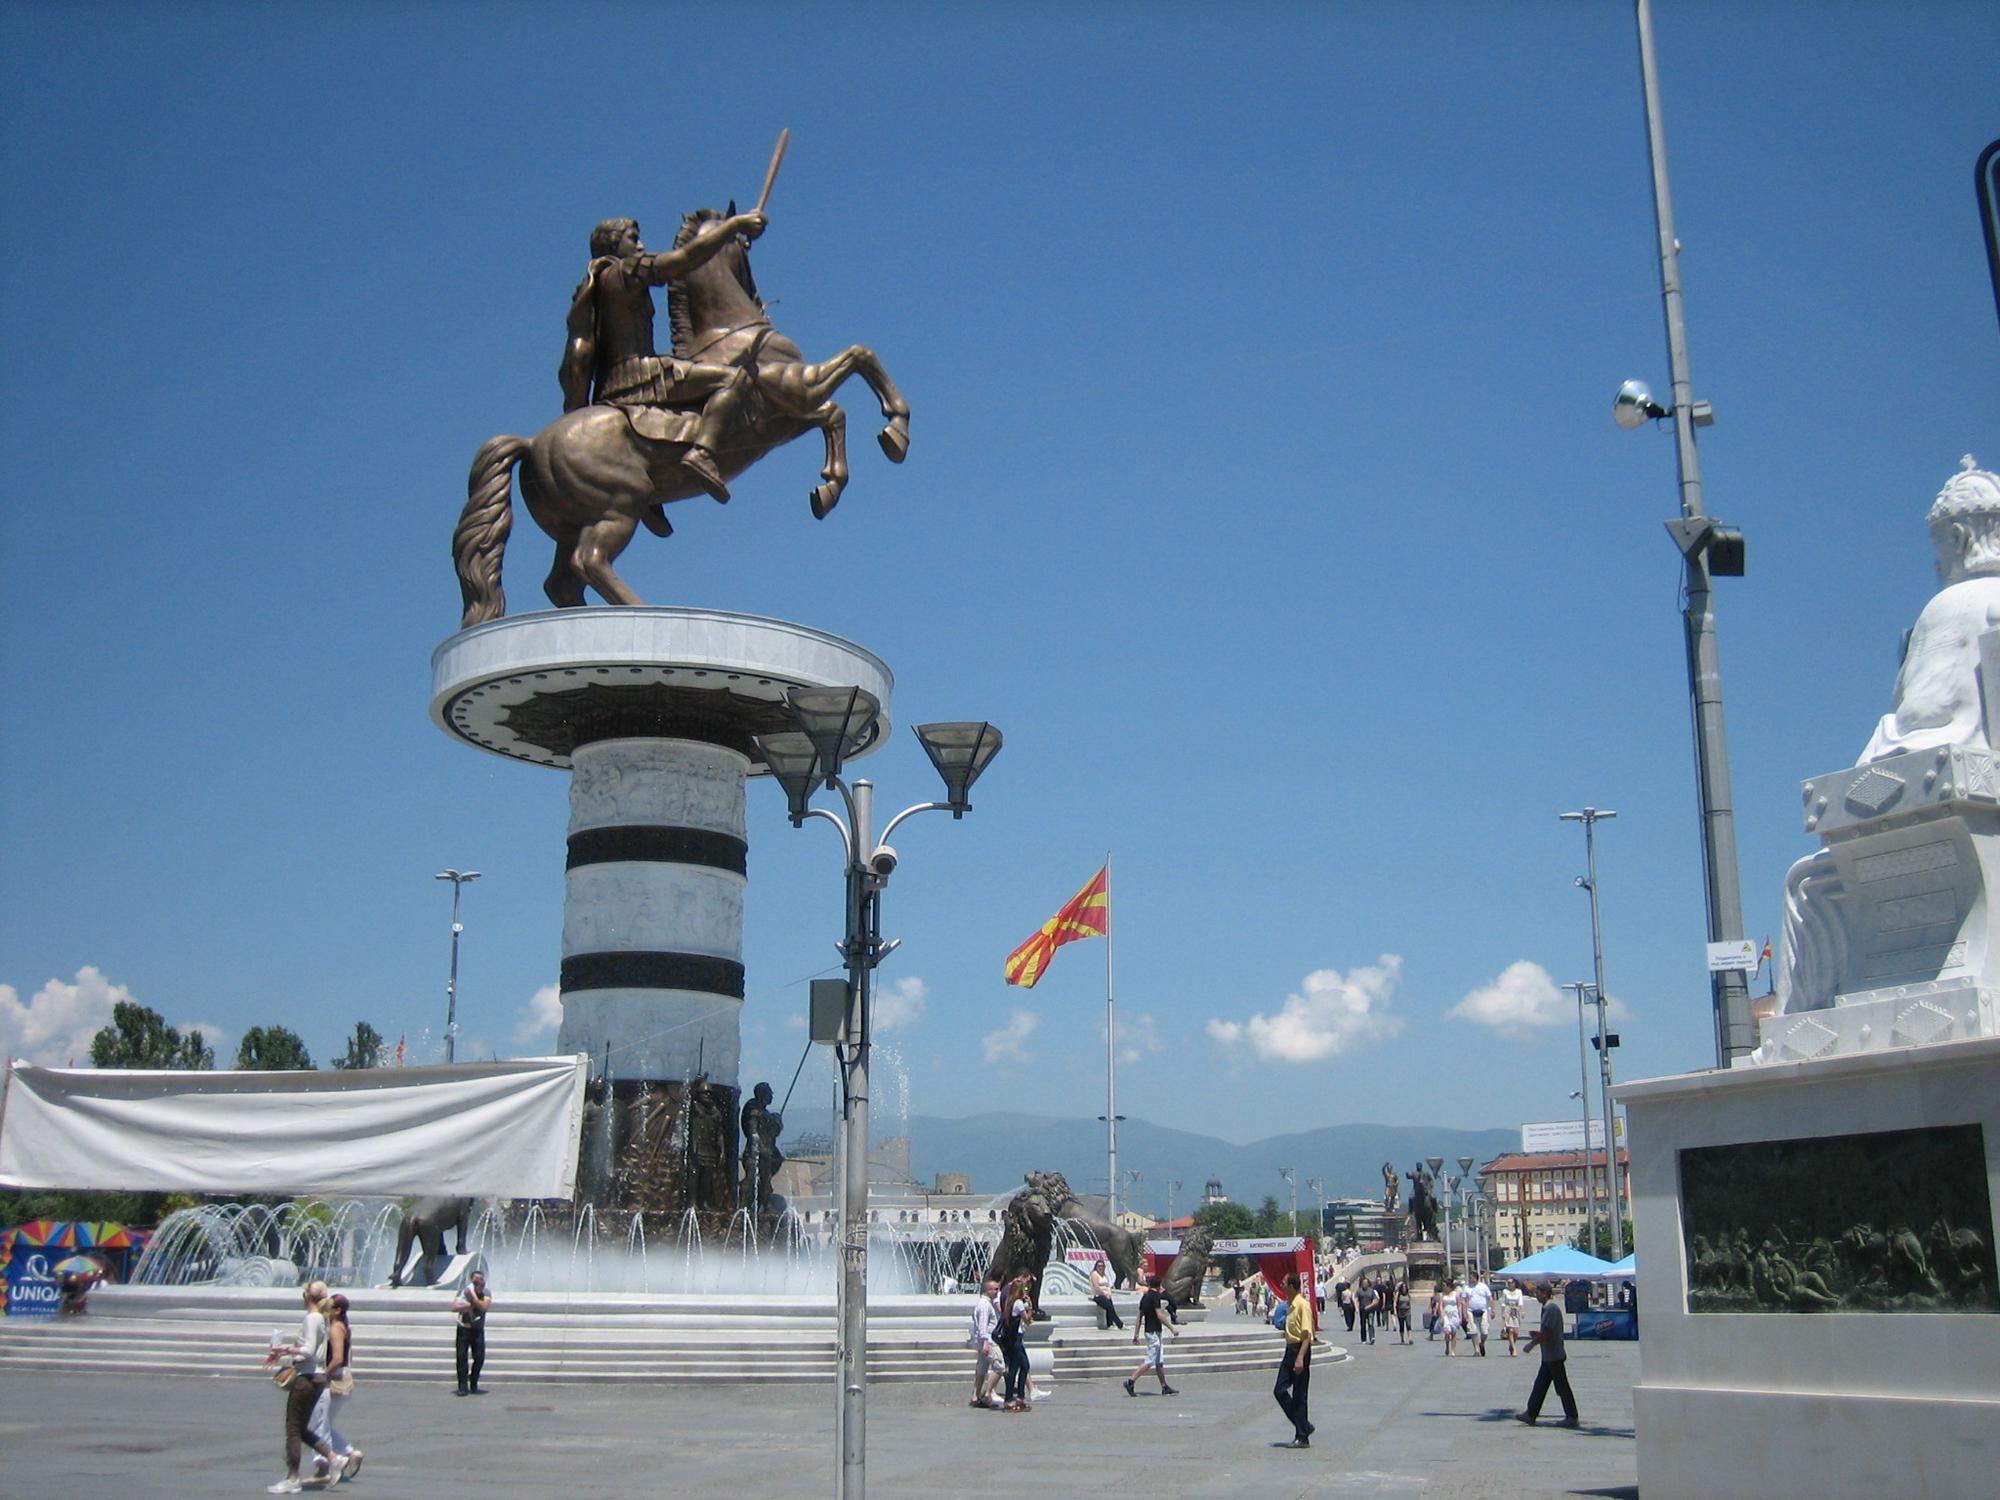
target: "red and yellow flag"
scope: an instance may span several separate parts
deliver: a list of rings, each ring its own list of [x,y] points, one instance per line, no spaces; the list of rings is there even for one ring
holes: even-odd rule
[[[1007,958],[1004,971],[1006,983],[1032,989],[1044,972],[1059,946],[1079,939],[1108,935],[1109,914],[1108,863],[1042,927]]]

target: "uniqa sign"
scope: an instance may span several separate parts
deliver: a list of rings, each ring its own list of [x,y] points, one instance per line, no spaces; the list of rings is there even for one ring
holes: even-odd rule
[[[39,1247],[17,1247],[6,1271],[6,1312],[9,1317],[52,1318],[58,1314],[61,1295],[46,1249]]]

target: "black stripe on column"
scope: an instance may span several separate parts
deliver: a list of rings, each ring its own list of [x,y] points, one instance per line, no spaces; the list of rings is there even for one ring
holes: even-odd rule
[[[660,862],[709,867],[741,875],[747,874],[747,840],[730,834],[688,827],[654,825],[621,825],[580,830],[568,838],[567,869],[603,862]]]
[[[610,988],[669,989],[711,993],[740,1000],[744,995],[744,966],[739,962],[705,955],[668,951],[635,951],[575,954],[562,959],[559,984],[563,993]]]

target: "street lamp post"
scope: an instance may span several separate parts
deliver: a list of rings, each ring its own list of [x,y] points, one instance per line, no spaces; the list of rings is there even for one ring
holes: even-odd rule
[[[1169,1179],[1167,1183],[1167,1219],[1170,1226],[1174,1219],[1175,1196],[1178,1189],[1183,1185],[1181,1179]]]
[[[841,1076],[841,1111],[837,1124],[841,1182],[837,1437],[839,1500],[865,1500],[868,1212],[867,1205],[869,1059],[873,971],[896,943],[883,944],[880,931],[880,897],[899,861],[887,839],[902,822],[920,812],[944,809],[960,819],[970,807],[966,793],[1003,744],[999,731],[983,721],[917,725],[915,732],[946,785],[947,801],[919,803],[895,815],[877,836],[874,830],[873,782],[841,779],[841,765],[875,720],[880,705],[859,687],[791,689],[786,701],[797,730],[759,736],[756,744],[773,776],[785,790],[794,827],[811,817],[832,822],[842,838],[845,869],[845,925],[840,949],[848,972],[847,1012],[836,1054]],[[837,791],[846,807],[847,820],[807,802],[822,785]]]
[[[1596,1255],[1597,1243],[1595,1219],[1596,1201],[1594,1182],[1592,1177],[1590,1135],[1591,1110],[1587,1064],[1584,1010],[1586,993],[1591,988],[1586,982],[1576,982],[1561,987],[1575,992],[1578,1005],[1578,1030],[1580,1090],[1571,1096],[1581,1101],[1583,1130],[1582,1151],[1582,1167],[1586,1200],[1586,1217],[1590,1254]]]
[[[1325,1210],[1324,1179],[1319,1176],[1308,1176],[1307,1186],[1315,1193],[1318,1211],[1314,1224],[1314,1237],[1317,1241],[1325,1235]]]
[[[448,869],[437,874],[434,878],[451,882],[453,887],[451,933],[451,954],[447,990],[447,1025],[445,1031],[445,1060],[448,1065],[455,1060],[455,1039],[458,1029],[456,1021],[456,993],[459,941],[462,928],[459,918],[461,889],[463,885],[480,878],[480,872]]]
[[[1695,739],[1697,784],[1710,942],[1740,941],[1744,933],[1722,691],[1722,676],[1711,590],[1712,576],[1740,576],[1743,570],[1742,534],[1717,527],[1704,510],[1695,430],[1714,421],[1710,405],[1693,399],[1678,264],[1678,251],[1668,178],[1650,0],[1635,0],[1672,393],[1671,408],[1659,407],[1636,381],[1622,389],[1613,412],[1623,426],[1636,427],[1651,419],[1671,417],[1674,425],[1681,515],[1667,527],[1684,559],[1684,636]],[[1711,973],[1717,1067],[1724,1067],[1755,1048],[1746,977],[1737,969]],[[1607,1151],[1615,1157],[1610,1120],[1606,1120]]]
[[[1296,1168],[1287,1166],[1278,1168],[1280,1174],[1290,1185],[1290,1214],[1291,1232],[1295,1237],[1298,1233]]]
[[[1601,1118],[1604,1126],[1608,1211],[1611,1219],[1610,1240],[1613,1260],[1622,1258],[1624,1252],[1620,1189],[1616,1167],[1616,1135],[1612,1110],[1610,1052],[1612,1041],[1606,1025],[1606,1012],[1598,885],[1594,855],[1594,823],[1617,816],[1616,812],[1586,807],[1582,812],[1560,814],[1562,820],[1582,822],[1586,836],[1587,874],[1577,881],[1589,894],[1598,1031],[1597,1039],[1602,1097]],[[1586,1178],[1589,1172],[1589,1141],[1586,1129],[1585,1148]]]
[[[1472,1196],[1474,1189],[1472,1182],[1472,1157],[1461,1155],[1458,1159],[1458,1179],[1466,1185],[1466,1195],[1464,1199],[1464,1210],[1458,1214],[1458,1239],[1460,1243],[1460,1254],[1468,1254],[1472,1248]],[[1473,1270],[1469,1257],[1466,1261],[1466,1270]]]

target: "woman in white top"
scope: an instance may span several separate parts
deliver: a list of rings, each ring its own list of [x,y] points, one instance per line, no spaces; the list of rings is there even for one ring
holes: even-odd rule
[[[337,1477],[343,1465],[337,1462],[330,1444],[322,1437],[309,1439],[307,1431],[315,1406],[326,1387],[325,1367],[328,1353],[328,1326],[319,1306],[327,1294],[325,1283],[316,1281],[301,1290],[306,1313],[299,1334],[292,1342],[275,1342],[267,1355],[266,1364],[288,1365],[295,1373],[286,1391],[284,1426],[287,1473],[284,1479],[267,1487],[267,1492],[277,1494],[299,1493],[303,1488],[300,1478],[300,1456],[308,1441]]]
[[[1440,1314],[1445,1342],[1445,1357],[1451,1357],[1454,1353],[1462,1322],[1462,1307],[1461,1294],[1454,1284],[1448,1281],[1440,1288]]]
[[[1517,1355],[1516,1343],[1523,1317],[1526,1299],[1517,1282],[1510,1280],[1498,1298],[1502,1331],[1508,1345],[1509,1357]]]

